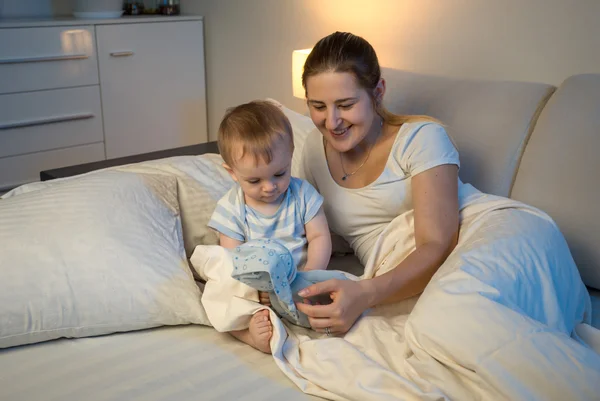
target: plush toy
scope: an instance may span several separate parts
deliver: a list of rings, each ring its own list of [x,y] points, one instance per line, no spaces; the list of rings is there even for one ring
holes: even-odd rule
[[[316,270],[303,272],[298,270],[288,249],[278,241],[271,239],[258,239],[246,242],[232,250],[232,256],[234,268],[232,274],[233,278],[259,291],[268,292],[272,307],[279,316],[296,325],[310,328],[307,316],[296,308],[295,302],[303,302],[303,298],[297,295],[298,291],[313,284],[331,279],[345,280],[350,278],[340,271]],[[331,299],[326,295],[316,299],[312,299],[313,302],[330,303]]]

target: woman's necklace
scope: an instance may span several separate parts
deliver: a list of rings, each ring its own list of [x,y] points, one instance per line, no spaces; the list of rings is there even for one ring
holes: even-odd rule
[[[372,150],[374,146],[377,141],[377,137],[369,148],[366,158],[363,161],[353,172],[347,173],[344,167],[343,159],[342,157],[342,153],[338,153],[339,155],[341,167],[344,174],[341,178],[344,182],[348,177],[350,177],[357,173],[365,164],[369,158]],[[380,125],[380,130],[379,134],[380,136],[382,130],[381,129],[383,126],[383,120],[382,118]]]

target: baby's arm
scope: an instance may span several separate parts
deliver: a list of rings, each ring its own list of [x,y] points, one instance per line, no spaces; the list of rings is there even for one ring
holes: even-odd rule
[[[230,249],[236,248],[238,246],[243,244],[243,242],[229,237],[221,233],[219,233],[219,243],[222,247]]]
[[[234,249],[238,246],[243,244],[243,242],[229,237],[221,233],[218,234],[220,235],[219,240],[220,246],[230,249]],[[270,301],[268,293],[263,292],[259,291],[259,302],[264,305],[270,306]]]
[[[225,248],[232,249],[244,243],[238,240],[233,239],[221,233],[220,234],[220,245]],[[259,302],[264,305],[269,306],[271,305],[268,293],[259,291]]]
[[[306,235],[308,244],[308,249],[307,262],[303,270],[307,271],[312,270],[324,270],[327,268],[330,259],[332,246],[331,241],[331,236],[325,214],[323,208],[321,208],[315,217],[308,222],[305,226]]]
[[[243,242],[229,237],[219,232],[220,236],[219,242],[222,247],[232,249],[244,243]],[[268,293],[259,291],[259,302],[264,305],[270,306],[270,301]]]
[[[229,237],[221,233],[220,233],[219,241],[220,245],[225,248],[232,249],[238,246],[243,244],[243,242]],[[270,306],[270,301],[268,293],[263,292],[259,291],[259,302],[264,305]]]

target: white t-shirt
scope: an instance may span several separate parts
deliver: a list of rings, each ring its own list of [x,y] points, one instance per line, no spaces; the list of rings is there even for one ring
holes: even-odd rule
[[[303,152],[303,176],[324,196],[324,208],[331,230],[345,238],[362,262],[365,263],[371,250],[380,234],[394,218],[414,208],[411,189],[411,177],[419,173],[440,165],[449,164],[460,166],[459,154],[443,127],[438,124],[429,122],[404,123],[397,134],[383,172],[374,182],[362,188],[350,189],[342,187],[333,180],[328,167],[321,134],[316,130],[309,134]],[[459,178],[459,204],[461,209],[485,195],[470,185],[462,183]]]

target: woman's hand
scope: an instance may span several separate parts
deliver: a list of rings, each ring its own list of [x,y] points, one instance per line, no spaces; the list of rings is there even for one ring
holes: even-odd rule
[[[269,293],[260,291],[258,292],[259,296],[259,300],[260,304],[267,306],[271,306],[269,295]]]
[[[332,279],[323,282],[314,284],[306,288],[298,293],[301,297],[305,298],[305,302],[296,304],[298,309],[307,315],[312,328],[316,331],[324,333],[328,327],[330,334],[344,334],[349,330],[360,316],[368,307],[367,295],[362,281],[342,280]],[[333,303],[326,305],[318,304],[314,305],[306,298],[322,295],[329,295]]]

